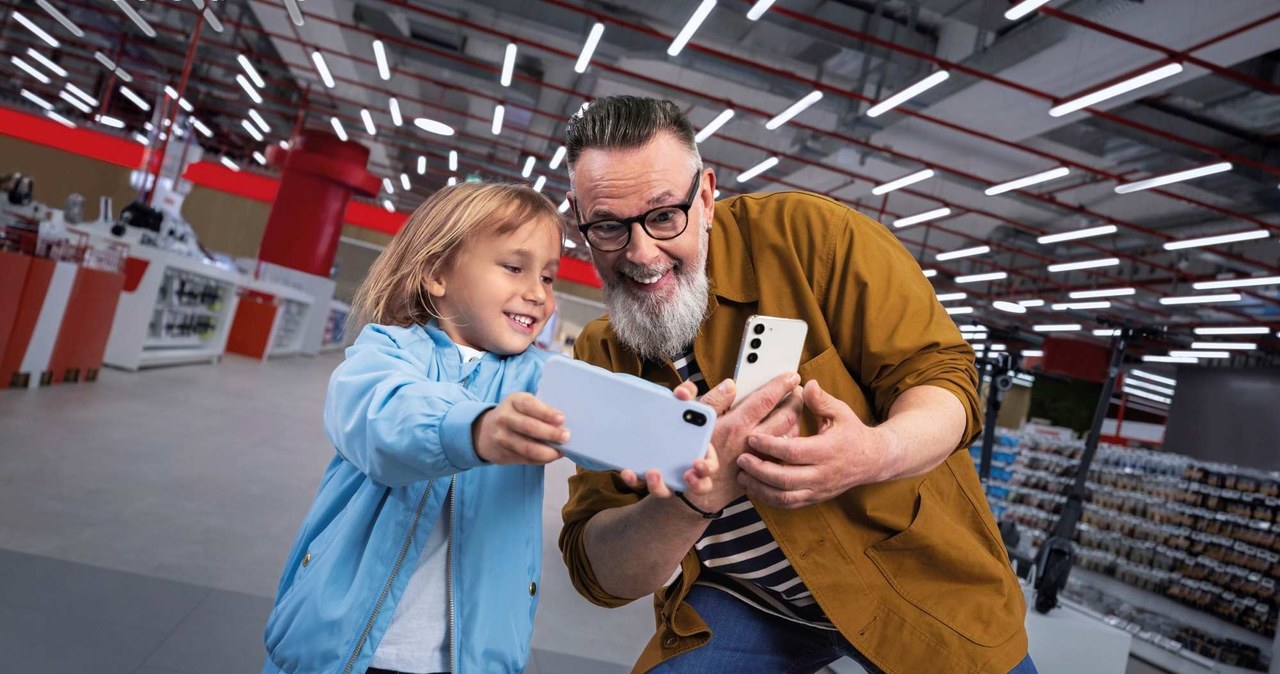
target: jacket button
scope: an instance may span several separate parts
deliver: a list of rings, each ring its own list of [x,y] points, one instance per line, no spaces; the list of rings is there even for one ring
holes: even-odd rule
[[[537,590],[537,586],[536,582],[531,582],[529,586],[529,594],[531,597],[536,595]]]
[[[309,562],[311,558],[311,553],[307,552],[304,557],[302,561],[302,566],[304,567],[308,566]]]
[[[663,642],[663,646],[668,649],[673,648],[678,644],[678,638],[675,636],[670,636]]]

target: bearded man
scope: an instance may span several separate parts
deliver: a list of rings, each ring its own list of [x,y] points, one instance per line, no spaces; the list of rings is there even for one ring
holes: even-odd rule
[[[980,427],[974,357],[911,256],[883,226],[831,199],[799,192],[743,195],[715,202],[716,174],[703,166],[689,121],[671,101],[621,96],[598,99],[570,121],[566,143],[575,212],[602,280],[609,313],[586,326],[574,345],[578,359],[674,387],[685,400],[696,392],[720,414],[712,438],[721,464],[712,493],[668,500],[659,474],[579,471],[571,480],[560,544],[575,589],[596,604],[613,607],[653,593],[657,630],[635,665],[635,672],[814,672],[840,657],[852,657],[872,672],[1033,673],[1024,626],[1025,604],[967,450]],[[731,377],[745,321],[753,313],[805,320],[810,328],[800,369],[737,401]]]

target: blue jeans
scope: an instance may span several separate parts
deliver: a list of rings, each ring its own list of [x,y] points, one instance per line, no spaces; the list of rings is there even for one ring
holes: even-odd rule
[[[649,674],[722,674],[729,671],[738,674],[804,674],[813,673],[844,656],[857,662],[871,674],[884,674],[881,670],[867,660],[838,631],[816,629],[763,612],[720,590],[695,585],[686,600],[713,631],[713,638],[705,645],[672,658],[650,670]],[[1008,674],[1039,674],[1028,656]]]

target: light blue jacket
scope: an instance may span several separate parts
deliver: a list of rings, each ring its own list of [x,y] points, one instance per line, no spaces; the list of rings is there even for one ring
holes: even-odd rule
[[[472,442],[472,423],[479,415],[512,392],[533,392],[549,354],[533,349],[508,358],[490,354],[464,365],[453,342],[436,327],[399,328],[370,324],[362,332],[331,377],[324,413],[325,430],[337,450],[285,565],[274,609],[264,630],[268,656],[263,673],[312,674],[364,674],[447,498],[453,498],[449,563],[451,664],[453,673],[522,672],[527,662],[541,570],[543,467],[486,465],[477,457]]]

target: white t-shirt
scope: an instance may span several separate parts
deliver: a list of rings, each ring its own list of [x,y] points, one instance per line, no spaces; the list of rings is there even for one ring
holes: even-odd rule
[[[447,571],[450,513],[447,499],[429,536],[385,634],[375,651],[371,667],[424,674],[450,671],[449,644],[449,604]],[[458,344],[459,352],[464,362],[470,362],[483,356],[483,352]]]

